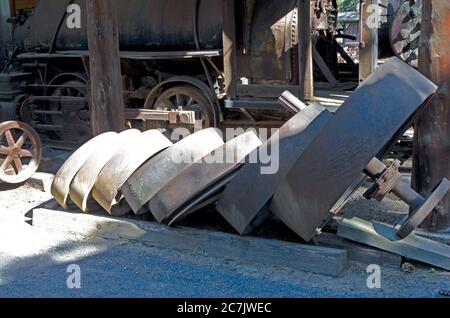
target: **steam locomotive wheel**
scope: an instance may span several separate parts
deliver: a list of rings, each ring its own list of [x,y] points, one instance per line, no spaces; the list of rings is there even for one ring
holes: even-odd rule
[[[178,110],[181,106],[184,110],[191,111],[195,111],[195,117],[197,124],[201,123],[202,128],[214,127],[212,108],[208,100],[200,90],[191,86],[185,85],[172,87],[161,93],[155,103],[154,109],[161,110]],[[165,129],[168,134],[172,132],[173,127],[167,123],[160,123],[157,128]],[[189,129],[193,131],[193,127]]]
[[[22,122],[10,121],[0,124],[0,181],[12,184],[18,184],[26,181],[36,172],[39,166],[42,155],[42,147],[39,137],[32,127]]]

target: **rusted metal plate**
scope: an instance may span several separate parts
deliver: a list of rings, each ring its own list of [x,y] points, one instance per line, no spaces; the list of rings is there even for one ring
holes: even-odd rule
[[[38,135],[30,126],[25,123],[14,121],[0,123],[0,183],[4,182],[12,184],[18,184],[23,182],[30,178],[38,169],[42,155],[42,146]]]
[[[71,184],[77,173],[94,152],[105,144],[108,144],[117,138],[117,133],[113,132],[107,132],[92,139],[79,148],[62,166],[57,173],[51,187],[51,192],[56,201],[64,208],[67,209],[67,203]]]
[[[131,209],[125,201],[119,191],[127,179],[144,163],[158,153],[173,145],[171,141],[165,137],[162,133],[157,130],[151,130],[141,134],[139,137],[128,140],[125,146],[115,154],[99,174],[92,191],[92,196],[106,211],[115,216],[121,216],[131,211]]]
[[[69,194],[72,201],[84,212],[88,212],[88,200],[100,172],[114,155],[128,143],[132,140],[140,137],[141,133],[139,130],[131,129],[123,132],[108,140],[90,156],[76,174],[70,187],[70,192]]]
[[[295,162],[301,155],[306,147],[311,143],[321,130],[331,118],[332,114],[319,104],[313,104],[296,115],[280,128],[279,132],[273,136],[261,147],[253,152],[249,157],[258,158],[257,162],[244,165],[237,175],[226,188],[217,205],[217,209],[226,220],[241,234],[246,234],[253,229],[252,222],[274,194],[280,182],[283,181]],[[267,171],[272,174],[263,174],[264,171],[261,154],[269,154],[272,153],[272,164],[279,166],[273,171]]]
[[[164,222],[169,220],[178,209],[214,184],[221,178],[240,165],[247,155],[262,144],[261,140],[252,132],[248,132],[237,137],[217,149],[211,154],[184,170],[163,187],[149,202],[149,209],[158,222]]]
[[[394,57],[388,60],[371,75],[349,98],[341,107],[313,143],[309,145],[279,188],[272,201],[271,209],[279,218],[302,238],[309,241],[315,233],[331,216],[330,211],[336,212],[335,205],[355,190],[362,172],[374,157],[384,155],[390,147],[411,125],[416,113],[436,91],[437,87],[430,81],[398,58]]]
[[[132,209],[137,214],[141,214],[146,212],[145,205],[169,182],[178,174],[185,169],[224,144],[220,131],[214,128],[210,128],[198,132],[183,139],[171,147],[167,149],[138,169],[125,183],[121,190],[126,200]]]

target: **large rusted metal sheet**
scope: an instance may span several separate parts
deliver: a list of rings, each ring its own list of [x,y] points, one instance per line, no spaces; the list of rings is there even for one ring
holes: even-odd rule
[[[261,140],[252,131],[241,135],[228,142],[203,159],[184,170],[161,189],[149,202],[149,209],[158,222],[168,221],[182,206],[190,201],[195,197],[212,186],[219,180],[243,163],[243,161],[247,155],[262,144]]]
[[[71,156],[58,171],[51,186],[51,192],[56,201],[64,208],[67,209],[67,203],[71,184],[75,176],[81,168],[94,152],[104,144],[108,144],[117,137],[117,133],[113,132],[107,132],[92,139],[86,143],[75,152]]]
[[[246,164],[226,188],[217,205],[217,209],[226,220],[241,234],[246,234],[253,229],[252,222],[274,194],[280,182],[283,181],[295,162],[301,155],[306,147],[311,143],[333,115],[321,105],[313,104],[293,117],[261,147],[250,154],[250,158],[258,158],[257,163]],[[265,153],[273,155],[273,163],[278,162],[278,168],[269,174],[263,174],[264,170],[261,155]]]
[[[72,201],[84,212],[88,212],[89,208],[87,203],[99,174],[108,162],[114,155],[118,151],[127,144],[131,140],[138,138],[141,134],[140,130],[130,129],[119,134],[114,138],[108,140],[109,142],[103,144],[91,155],[80,169],[75,176],[71,185],[69,194]]]
[[[160,190],[178,174],[185,169],[224,144],[220,131],[214,128],[210,128],[198,132],[183,139],[154,158],[145,164],[132,175],[123,186],[121,190],[126,200],[132,209],[137,214],[141,214],[146,212],[145,206]]]
[[[315,233],[330,217],[337,202],[342,202],[342,197],[353,192],[364,169],[375,156],[382,156],[389,148],[411,125],[417,112],[438,89],[434,84],[407,64],[395,57],[388,60],[371,75],[350,97],[335,114],[327,126],[323,129],[314,142],[309,145],[279,188],[272,201],[271,209],[279,218],[302,238],[309,241]]]
[[[138,138],[133,138],[127,141],[126,145],[115,154],[99,174],[96,182],[92,191],[92,196],[106,211],[115,216],[121,216],[131,211],[131,209],[125,201],[119,191],[128,178],[144,163],[158,153],[173,145],[171,141],[165,137],[162,133],[157,130],[151,130],[141,134]]]

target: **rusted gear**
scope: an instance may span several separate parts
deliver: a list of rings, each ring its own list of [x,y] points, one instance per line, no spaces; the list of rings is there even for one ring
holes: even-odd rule
[[[0,182],[4,182],[12,184],[18,184],[24,182],[32,176],[38,169],[42,155],[42,146],[38,135],[33,128],[23,122],[11,121],[0,123]]]

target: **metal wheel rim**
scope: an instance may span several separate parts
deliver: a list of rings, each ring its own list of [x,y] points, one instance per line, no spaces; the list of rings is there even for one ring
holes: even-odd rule
[[[27,180],[37,171],[42,155],[42,146],[38,135],[31,127],[26,124],[21,122],[9,121],[0,124],[0,181],[12,184],[16,184],[21,183]],[[24,166],[23,159],[25,158],[29,158],[29,162]]]

